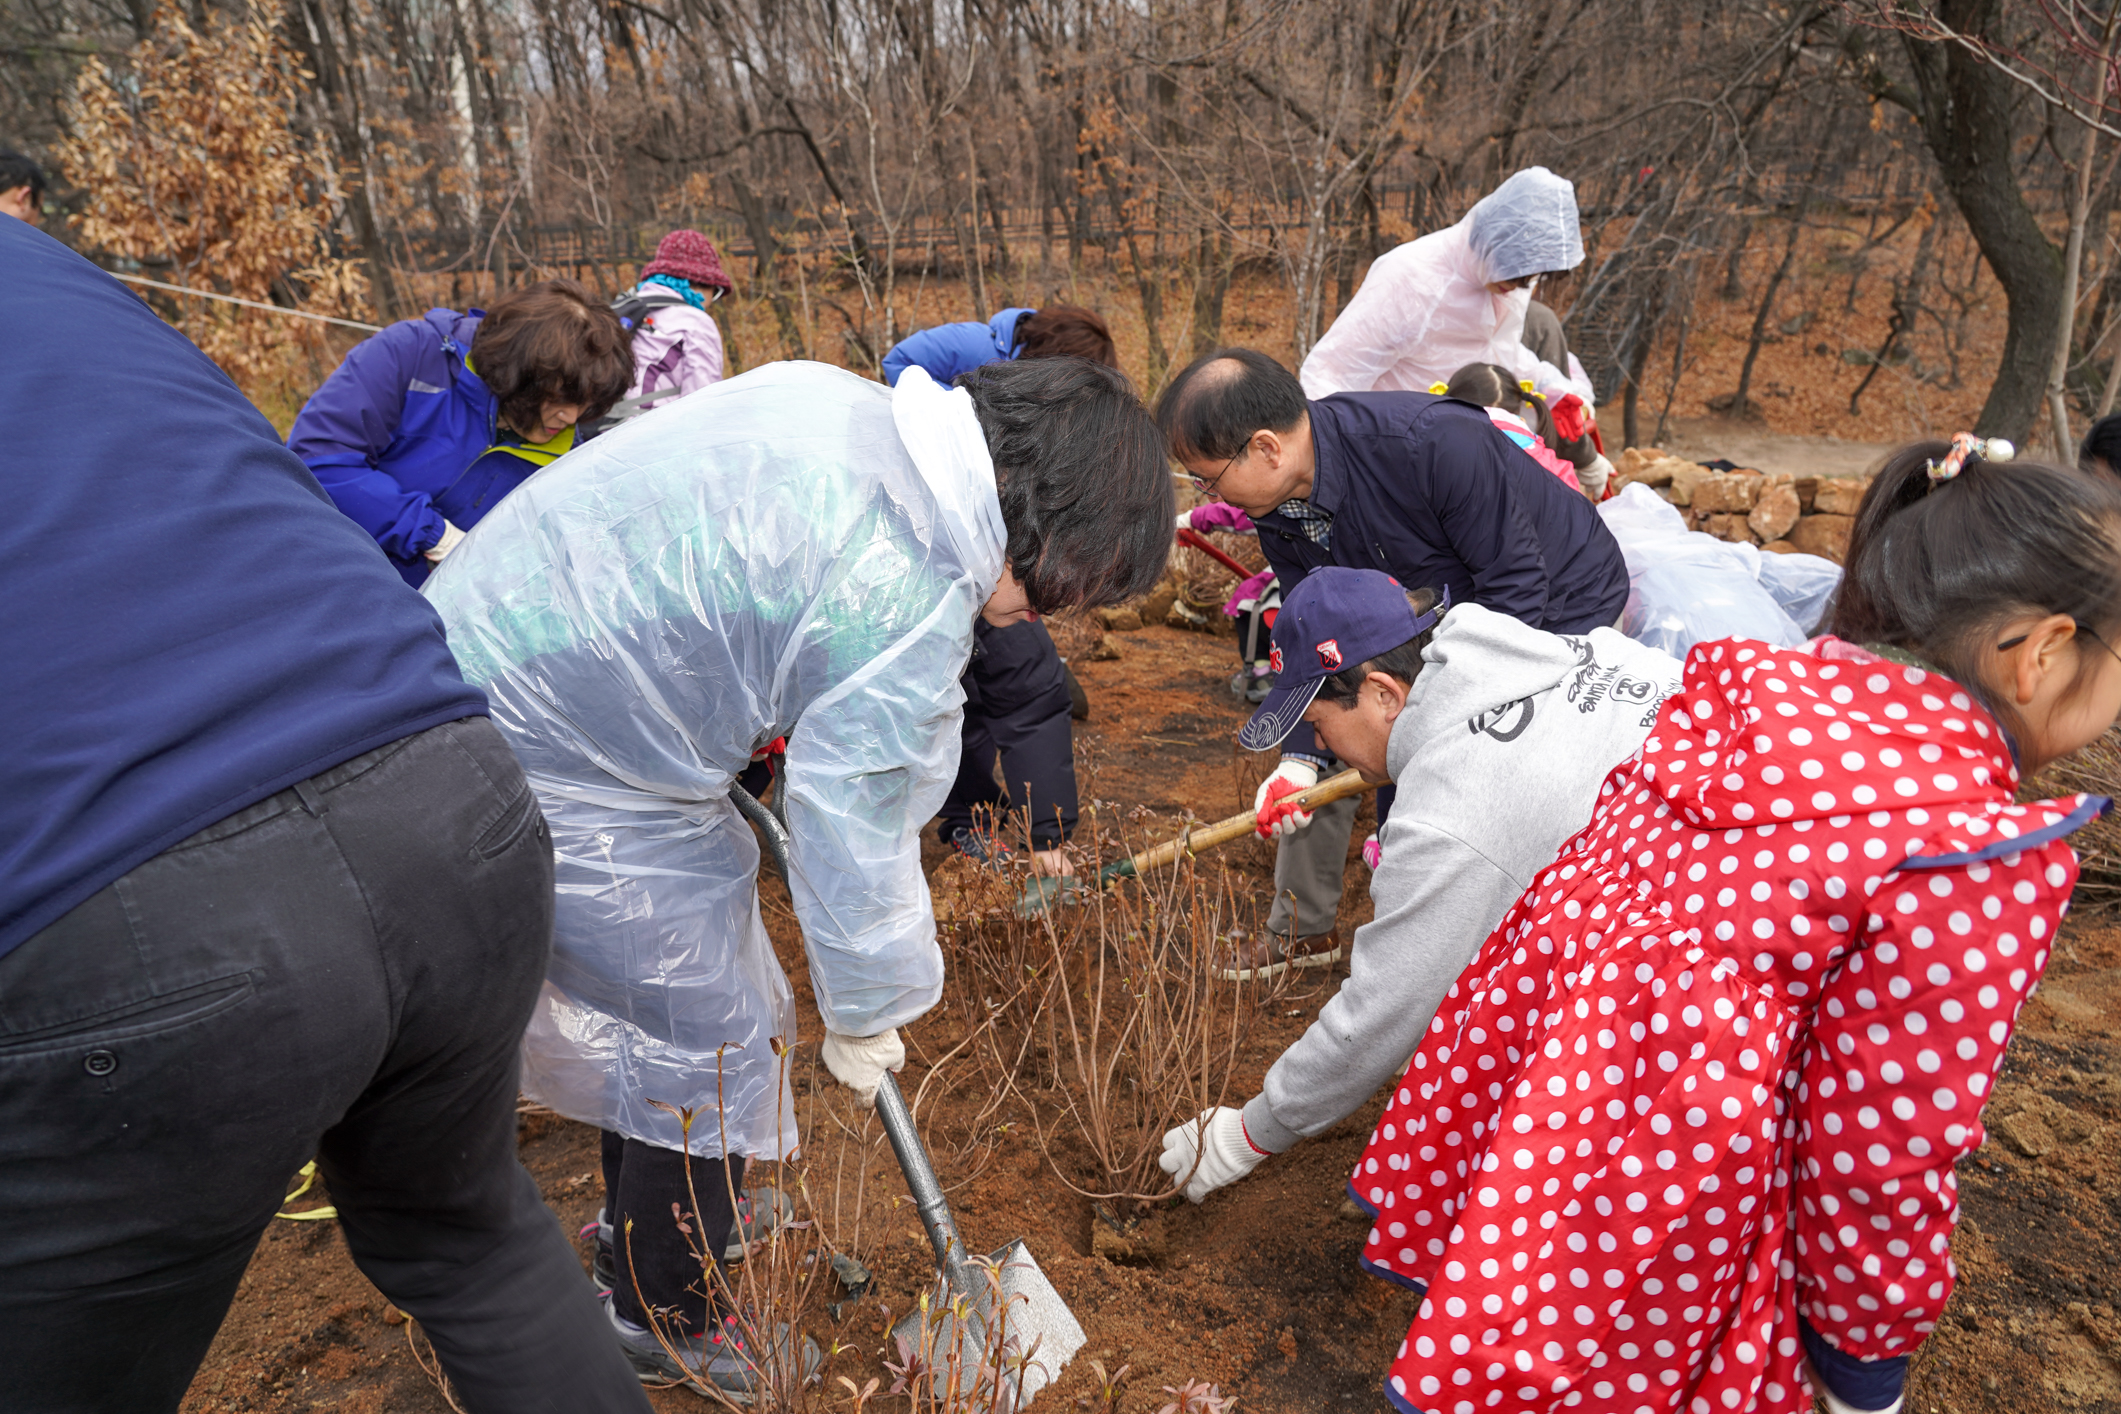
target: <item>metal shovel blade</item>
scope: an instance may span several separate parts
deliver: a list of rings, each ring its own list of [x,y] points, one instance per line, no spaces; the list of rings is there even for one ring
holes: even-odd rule
[[[912,1313],[893,1327],[894,1340],[922,1352],[932,1366],[944,1366],[955,1349],[961,1369],[969,1374],[984,1362],[1000,1367],[1004,1392],[1010,1400],[999,1412],[1025,1408],[1044,1387],[1052,1382],[1087,1340],[1084,1331],[1022,1240],[1013,1240],[989,1258],[998,1269],[1002,1316],[996,1321],[986,1311],[968,1311],[962,1331],[950,1310]]]

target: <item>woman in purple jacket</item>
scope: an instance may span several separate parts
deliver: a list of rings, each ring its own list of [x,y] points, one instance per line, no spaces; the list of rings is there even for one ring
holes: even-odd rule
[[[357,345],[299,413],[287,442],[341,509],[375,539],[407,582],[416,586],[492,507],[539,468],[573,448],[575,425],[594,422],[624,395],[634,373],[628,334],[616,315],[574,280],[551,280],[507,293],[489,311],[433,309],[420,318],[399,321]]]

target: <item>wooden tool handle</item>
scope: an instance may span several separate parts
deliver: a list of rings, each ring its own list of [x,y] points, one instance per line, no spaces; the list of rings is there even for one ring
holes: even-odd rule
[[[1135,877],[1150,869],[1171,865],[1186,854],[1194,854],[1237,838],[1257,828],[1257,812],[1249,811],[1191,830],[1174,840],[1139,853],[1102,871],[1109,878]],[[1377,788],[1378,783],[1366,782],[1358,771],[1350,769],[1294,795],[1281,797],[1280,804],[1292,804],[1311,812],[1327,804]]]

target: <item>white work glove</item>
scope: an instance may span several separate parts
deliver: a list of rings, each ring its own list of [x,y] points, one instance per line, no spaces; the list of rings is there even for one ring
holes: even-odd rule
[[[438,564],[466,538],[466,532],[445,519],[443,535],[435,544],[422,552],[425,558]]]
[[[1158,1166],[1175,1180],[1189,1174],[1183,1195],[1193,1204],[1200,1204],[1209,1193],[1243,1178],[1270,1155],[1254,1147],[1244,1129],[1241,1110],[1218,1106],[1205,1112],[1200,1119],[1166,1131]]]
[[[1318,783],[1318,770],[1302,760],[1287,758],[1262,782],[1255,796],[1254,811],[1258,818],[1255,828],[1262,838],[1283,836],[1308,825],[1313,817],[1310,812],[1273,804],[1282,797],[1308,789]]]
[[[1177,513],[1175,523],[1175,530],[1188,530],[1192,528],[1191,521],[1192,511],[1188,509]]]
[[[896,1072],[904,1069],[905,1047],[895,1028],[871,1037],[851,1037],[827,1030],[822,1049],[822,1059],[835,1079],[853,1091],[861,1108],[874,1109],[878,1087],[886,1071]]]
[[[1602,454],[1596,454],[1588,465],[1577,469],[1577,476],[1584,493],[1594,502],[1602,499],[1610,477],[1614,470],[1612,463]]]

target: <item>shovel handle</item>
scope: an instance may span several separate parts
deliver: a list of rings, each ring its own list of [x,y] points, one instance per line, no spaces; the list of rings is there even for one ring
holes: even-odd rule
[[[876,1098],[876,1109],[933,1248],[937,1262],[953,1293],[980,1307],[982,1290],[966,1268],[964,1244],[914,1121],[893,1074],[887,1071],[880,1081]]]
[[[1099,881],[1139,876],[1148,870],[1176,863],[1180,858],[1227,842],[1256,829],[1257,812],[1247,811],[1218,822],[1193,829],[1172,840],[1105,867]],[[1376,788],[1376,783],[1366,782],[1358,771],[1351,768],[1282,801],[1308,811]]]
[[[983,1285],[974,1281],[965,1264],[965,1250],[941,1186],[896,1079],[888,1070],[881,1078],[876,1098],[876,1109],[935,1252],[936,1259],[953,1293],[983,1310]],[[759,829],[771,856],[784,878],[790,877],[787,833],[772,813],[739,785],[731,784],[730,797],[740,812]]]

